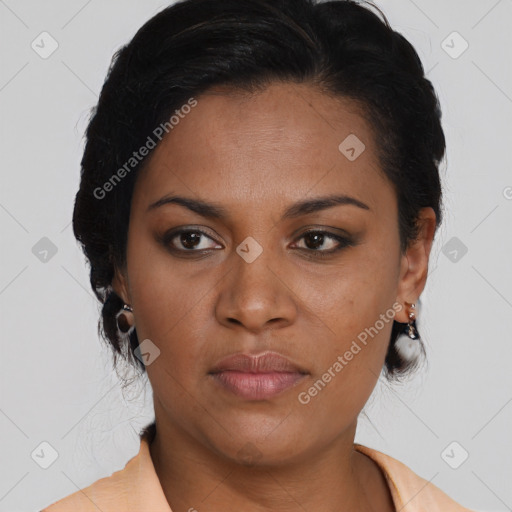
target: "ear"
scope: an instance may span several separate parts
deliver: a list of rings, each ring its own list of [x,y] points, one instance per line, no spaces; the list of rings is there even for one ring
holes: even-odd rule
[[[114,274],[112,281],[112,287],[114,292],[123,300],[125,304],[131,304],[131,299],[129,291],[129,284],[127,276],[126,271],[116,268]]]
[[[436,226],[436,216],[434,210],[430,207],[425,207],[420,210],[418,221],[419,229],[417,239],[411,242],[405,253],[401,257],[401,264],[400,275],[397,294],[397,301],[404,306],[403,309],[396,313],[395,318],[398,322],[404,323],[408,322],[408,312],[405,306],[405,302],[416,303],[425,286],[428,273],[428,263]]]

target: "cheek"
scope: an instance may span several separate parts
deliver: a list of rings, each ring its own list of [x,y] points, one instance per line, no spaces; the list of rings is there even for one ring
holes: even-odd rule
[[[328,328],[323,328],[326,338],[321,350],[317,351],[315,355],[319,364],[315,365],[317,372],[314,381],[318,379],[329,380],[329,384],[318,395],[319,399],[313,406],[317,414],[324,414],[321,408],[333,404],[349,414],[353,411],[360,410],[370,395],[381,372],[388,346],[393,322],[394,310],[392,306],[396,299],[396,271],[392,264],[393,255],[383,258],[380,251],[360,251],[358,257],[347,261],[347,265],[334,276],[324,281],[322,287],[316,289],[315,293],[321,298],[322,302],[310,301],[311,305],[320,304],[313,312],[320,317]]]
[[[179,265],[174,265],[170,256],[155,246],[155,241],[141,240],[134,236],[128,243],[128,271],[130,278],[130,286],[139,342],[148,339],[160,349],[161,366],[174,372],[193,367],[201,347],[194,345],[195,326],[200,323],[199,316],[204,316],[207,299],[204,295],[209,285],[199,278],[190,277],[179,271]]]
[[[204,318],[204,306],[199,296],[175,284],[175,288],[154,288],[146,287],[137,297],[138,301],[135,307],[139,304],[136,319],[139,340],[150,339],[160,350],[160,364],[174,374],[186,374],[191,378],[200,358],[202,348],[200,343],[201,337],[195,335],[196,331],[194,326],[205,323]]]
[[[360,250],[353,257],[346,259],[343,266],[325,276],[306,279],[301,286],[304,300],[313,313],[323,320],[325,331],[343,340],[356,336],[360,332],[374,324],[379,318],[389,310],[396,299],[397,284],[396,269],[392,264],[392,257],[382,257],[383,252],[372,252]]]
[[[331,420],[333,433],[341,426],[329,417],[334,407],[343,418],[354,419],[365,404],[375,386],[383,366],[393,323],[393,282],[385,276],[384,268],[377,261],[372,265],[362,260],[350,267],[351,272],[337,283],[324,291],[324,301],[321,308],[315,311],[329,328],[322,331],[327,333],[322,349],[315,352],[314,356],[317,361],[311,387],[305,392],[315,397],[310,404],[314,416],[323,419],[328,424]],[[378,272],[369,274],[370,266]],[[320,381],[326,382],[325,388]]]

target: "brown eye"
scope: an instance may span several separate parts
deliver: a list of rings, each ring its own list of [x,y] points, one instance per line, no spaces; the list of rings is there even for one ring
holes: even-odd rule
[[[299,249],[303,249],[308,251],[315,255],[322,256],[332,254],[348,246],[353,245],[353,241],[348,238],[333,234],[329,232],[316,230],[303,233],[299,239],[300,240],[304,240],[305,247],[299,247]]]
[[[316,232],[311,232],[305,234],[303,238],[308,249],[316,249],[320,248],[324,243],[326,238],[327,238],[324,234]]]
[[[213,239],[200,230],[194,229],[183,229],[172,231],[163,236],[162,241],[163,244],[173,251],[190,252],[200,252],[206,250],[220,248]],[[209,240],[211,243],[207,244]]]
[[[187,249],[194,249],[199,244],[200,240],[203,235],[196,232],[185,232],[179,235],[179,242]]]

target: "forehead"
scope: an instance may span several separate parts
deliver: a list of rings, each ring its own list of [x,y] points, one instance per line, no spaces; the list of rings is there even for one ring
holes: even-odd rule
[[[252,201],[256,207],[270,201],[282,202],[284,196],[289,195],[290,200],[304,197],[309,193],[324,194],[336,191],[365,197],[365,203],[385,198],[378,191],[390,186],[380,170],[373,133],[354,102],[344,98],[328,96],[312,86],[303,84],[276,83],[259,92],[250,94],[219,87],[213,88],[196,98],[198,104],[180,117],[179,121],[156,148],[138,182],[134,196],[144,196],[146,203],[156,199],[156,195],[179,191],[202,197],[215,195],[215,199],[228,205]]]

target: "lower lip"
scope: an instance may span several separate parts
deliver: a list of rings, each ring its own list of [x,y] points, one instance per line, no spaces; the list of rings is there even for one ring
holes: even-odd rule
[[[303,373],[293,372],[250,373],[230,370],[211,374],[223,387],[236,395],[249,400],[262,400],[271,398],[287,389],[292,387],[306,376]]]

